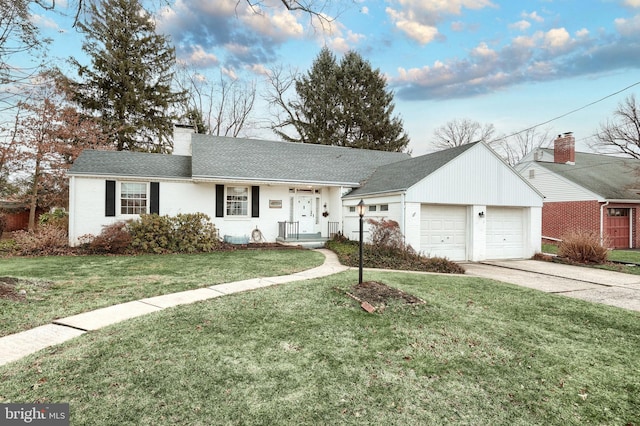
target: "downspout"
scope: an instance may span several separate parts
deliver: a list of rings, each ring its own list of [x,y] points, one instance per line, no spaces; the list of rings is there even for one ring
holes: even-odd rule
[[[607,201],[601,205],[600,214],[600,241],[601,245],[604,244],[604,210],[608,205],[611,202]]]
[[[404,241],[406,244],[406,235],[405,231],[406,231],[405,227],[406,219],[406,209],[405,198],[405,194],[404,191],[401,195],[401,213],[402,211],[401,218],[400,229],[405,241]]]

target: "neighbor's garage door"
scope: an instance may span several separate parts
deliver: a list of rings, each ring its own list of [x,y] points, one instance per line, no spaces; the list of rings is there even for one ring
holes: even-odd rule
[[[467,208],[464,206],[445,206],[423,205],[421,209],[421,245],[420,250],[427,255],[441,257],[445,257],[451,260],[466,260],[466,214]]]
[[[524,210],[521,208],[516,208],[488,207],[486,216],[487,232],[487,251],[486,255],[487,259],[499,259],[522,258],[524,250]]]

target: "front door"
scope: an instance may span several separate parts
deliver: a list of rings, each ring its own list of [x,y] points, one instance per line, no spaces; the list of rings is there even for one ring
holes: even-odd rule
[[[314,218],[312,206],[313,201],[313,197],[309,195],[302,195],[298,194],[297,199],[297,216],[296,220],[298,221],[300,226],[299,231],[301,234],[305,234],[314,233],[315,218]]]
[[[630,209],[626,208],[607,208],[607,215],[605,224],[606,228],[605,231],[608,242],[610,248],[630,248]]]

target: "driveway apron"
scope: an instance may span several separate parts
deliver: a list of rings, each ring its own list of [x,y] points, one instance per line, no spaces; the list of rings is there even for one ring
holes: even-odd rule
[[[635,311],[640,311],[640,275],[634,275],[578,266],[566,265],[558,263],[529,260],[509,260],[505,261],[489,261],[478,263],[469,263],[463,265],[468,275],[492,279],[542,291],[549,293],[558,294],[587,301],[605,304]]]

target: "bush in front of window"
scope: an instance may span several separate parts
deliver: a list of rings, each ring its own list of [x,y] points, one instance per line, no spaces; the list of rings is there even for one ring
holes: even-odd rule
[[[132,239],[131,246],[134,250],[150,253],[184,253],[211,252],[221,245],[216,227],[210,222],[209,216],[201,213],[190,213],[173,216],[160,216],[156,214],[142,214],[138,220],[130,222],[127,228]]]

